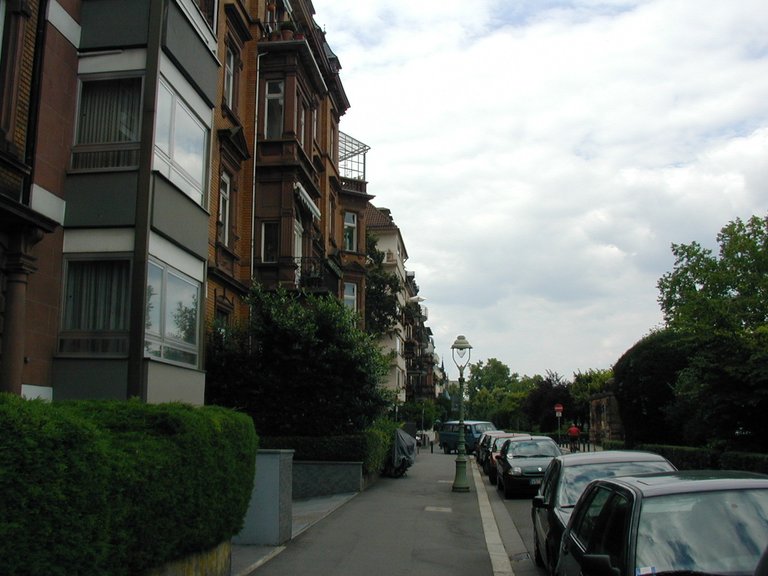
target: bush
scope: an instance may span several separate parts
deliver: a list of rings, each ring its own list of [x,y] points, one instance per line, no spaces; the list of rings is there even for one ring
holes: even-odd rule
[[[261,438],[261,447],[267,449],[294,449],[294,461],[322,461],[363,462],[363,474],[377,474],[382,471],[387,457],[391,450],[395,432],[398,424],[385,419],[379,419],[372,426],[361,433],[338,436],[317,437],[313,436],[274,436]]]
[[[643,444],[634,446],[634,449],[653,452],[661,455],[666,458],[680,470],[699,469],[716,469],[720,468],[719,461],[719,453],[707,448],[695,448],[683,446],[676,446],[653,444]]]
[[[138,402],[80,402],[47,404],[2,394],[0,400],[0,512],[4,521],[0,527],[0,574],[64,574],[132,576],[194,552],[210,549],[240,531],[253,486],[257,439],[249,417],[219,407],[194,407],[177,404],[149,405]]]
[[[768,474],[768,455],[764,454],[739,452],[723,452],[720,457],[720,466],[724,469],[753,471],[761,473]]]

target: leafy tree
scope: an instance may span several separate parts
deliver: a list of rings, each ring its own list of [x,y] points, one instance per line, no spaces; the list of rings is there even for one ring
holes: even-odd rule
[[[257,432],[265,436],[342,434],[365,429],[383,410],[387,403],[380,386],[389,364],[371,336],[357,328],[357,316],[336,299],[279,290],[271,293],[256,284],[247,299],[252,315],[245,326],[227,330],[210,330],[208,337],[206,402],[235,408],[252,415]]]
[[[366,296],[365,319],[366,331],[379,337],[391,333],[397,322],[400,312],[398,301],[398,295],[403,289],[402,283],[396,274],[386,271],[383,266],[385,254],[376,247],[378,242],[375,236],[368,234],[366,240],[368,262],[367,269],[365,298]]]
[[[630,447],[639,442],[663,443],[679,436],[680,421],[667,419],[668,408],[675,399],[674,387],[679,373],[688,366],[691,342],[682,333],[666,329],[653,332],[642,339],[620,357],[614,366],[614,381],[612,389],[618,403],[625,434],[625,440]]]
[[[573,406],[568,409],[567,419],[583,423],[589,421],[590,409],[590,402],[589,398],[594,394],[607,390],[609,382],[613,375],[612,370],[608,369],[597,370],[591,369],[584,373],[580,372],[574,374],[574,379],[570,386],[570,391],[573,402]]]
[[[566,407],[572,405],[572,401],[568,383],[564,378],[555,372],[547,371],[546,376],[537,378],[536,386],[528,395],[521,410],[528,416],[532,426],[540,431],[553,431],[557,429],[557,420],[554,410],[554,405],[558,403],[562,404]]]
[[[737,219],[724,226],[716,238],[720,246],[719,257],[713,255],[712,250],[704,248],[696,242],[689,244],[672,244],[672,251],[675,257],[674,270],[664,275],[658,282],[659,302],[668,326],[697,334],[732,333],[751,331],[768,324],[768,217],[753,216],[746,222]]]
[[[471,374],[466,383],[469,400],[472,402],[477,394],[482,390],[489,392],[497,388],[508,389],[511,385],[512,379],[509,367],[502,362],[495,358],[490,358],[485,365],[482,361],[470,365]]]

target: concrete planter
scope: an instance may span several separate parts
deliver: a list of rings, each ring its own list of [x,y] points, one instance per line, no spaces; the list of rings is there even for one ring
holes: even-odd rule
[[[232,543],[242,545],[263,545],[278,546],[290,540],[292,535],[292,500],[293,450],[259,450],[257,456],[254,488],[242,531],[234,537]]]

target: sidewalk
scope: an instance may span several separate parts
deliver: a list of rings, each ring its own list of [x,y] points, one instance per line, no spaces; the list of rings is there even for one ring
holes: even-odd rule
[[[452,492],[455,469],[455,456],[421,451],[405,476],[397,479],[382,478],[362,493],[340,495],[294,503],[293,538],[285,546],[270,547],[232,546],[232,576],[287,576],[297,574],[305,576],[370,576],[398,574],[418,574],[422,576],[480,575],[513,576],[484,488],[478,492],[474,483],[482,483],[473,458],[468,459],[467,471],[471,489],[469,493]]]

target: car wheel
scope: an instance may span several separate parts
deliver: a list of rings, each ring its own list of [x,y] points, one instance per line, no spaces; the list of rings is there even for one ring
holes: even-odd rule
[[[541,553],[538,534],[534,525],[534,560],[536,565],[540,567],[544,567],[544,562]]]
[[[488,475],[490,483],[493,485],[497,484],[497,474],[495,469],[490,469]]]
[[[503,489],[503,480],[501,475],[500,477],[497,473],[496,482],[495,482],[497,490],[500,491]]]
[[[548,563],[546,567],[548,576],[556,576],[556,571],[557,557],[552,549],[552,548],[557,546],[556,544],[547,548],[548,556]]]
[[[448,445],[445,444],[441,447],[443,447],[444,454],[450,454],[450,447],[449,449]]]

